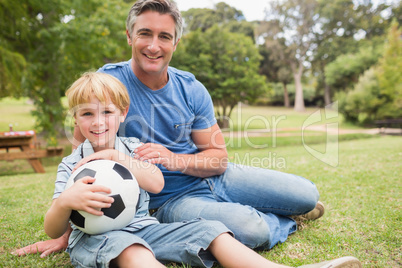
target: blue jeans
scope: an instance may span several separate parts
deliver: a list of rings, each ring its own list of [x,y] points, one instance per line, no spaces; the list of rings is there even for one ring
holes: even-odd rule
[[[204,179],[195,187],[190,190],[170,199],[162,205],[154,215],[161,222],[166,223],[201,218],[221,221],[232,231],[237,239],[248,247],[268,249],[280,242],[284,242],[290,234],[297,230],[296,222],[287,216],[303,214],[314,209],[319,197],[316,186],[310,181],[302,177],[277,171],[233,164],[229,163],[227,170],[224,174]]]

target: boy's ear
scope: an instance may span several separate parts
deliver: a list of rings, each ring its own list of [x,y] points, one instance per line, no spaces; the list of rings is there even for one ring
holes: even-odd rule
[[[128,112],[129,108],[128,106],[123,112],[120,118],[120,122],[123,123],[124,122]]]

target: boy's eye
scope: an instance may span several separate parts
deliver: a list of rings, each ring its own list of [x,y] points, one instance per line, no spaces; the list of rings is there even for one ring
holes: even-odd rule
[[[90,116],[93,114],[89,112],[86,112],[81,115],[83,116]]]

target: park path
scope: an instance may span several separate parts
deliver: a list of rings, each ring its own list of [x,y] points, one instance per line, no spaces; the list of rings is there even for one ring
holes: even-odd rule
[[[327,128],[326,125],[320,125],[316,126],[310,126],[304,130],[309,131],[305,134],[312,136],[316,135],[320,135],[323,131],[333,135],[338,134],[340,135],[345,134],[354,134],[358,133],[374,135],[381,134],[402,135],[402,129],[386,128],[381,129],[377,128],[363,129],[347,129]],[[273,132],[269,129],[250,129],[246,131],[237,131],[223,130],[224,137],[236,137],[234,138],[243,137],[257,137],[272,136]],[[279,137],[294,136],[301,136],[301,128],[277,128],[275,134],[275,135]]]

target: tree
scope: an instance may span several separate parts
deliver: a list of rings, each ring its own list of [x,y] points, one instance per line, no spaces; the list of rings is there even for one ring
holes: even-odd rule
[[[281,83],[283,87],[283,103],[284,107],[291,107],[290,102],[288,88],[287,86],[293,81],[293,76],[285,61],[281,60],[280,57],[271,50],[267,46],[263,45],[259,47],[259,51],[263,58],[260,63],[260,70],[259,72],[267,77],[269,81],[275,82],[277,83]]]
[[[377,63],[380,56],[383,48],[382,44],[378,46],[374,47],[370,44],[369,46],[362,46],[357,53],[350,53],[342,55],[338,57],[334,61],[327,65],[325,69],[326,79],[326,83],[330,86],[338,91],[341,90],[347,90],[353,88],[354,84],[358,82],[359,76],[361,75],[372,66]]]
[[[293,0],[291,1],[277,1],[271,2],[271,7],[267,16],[267,21],[261,24],[259,32],[264,37],[266,46],[275,51],[274,53],[279,55],[280,59],[288,64],[292,71],[296,90],[296,94],[294,108],[297,111],[304,111],[305,107],[304,103],[302,83],[302,77],[305,69],[305,65],[309,60],[309,54],[314,47],[314,29],[317,17],[316,14],[317,0]]]
[[[250,37],[254,40],[254,27],[253,23],[246,21],[242,11],[230,6],[224,2],[220,2],[215,5],[213,9],[205,8],[202,9],[198,8],[193,8],[183,12],[182,14],[185,24],[184,34],[193,31],[200,30],[204,32],[208,29],[215,25],[218,25],[226,29],[231,32],[242,33]]]
[[[358,41],[353,38],[357,31],[355,20],[354,4],[352,0],[339,0],[331,1],[319,0],[318,13],[320,17],[319,22],[321,30],[315,33],[316,35],[316,47],[312,62],[312,67],[316,75],[318,83],[317,86],[318,86],[317,90],[323,93],[325,106],[330,105],[332,96],[331,92],[331,88],[326,81],[326,76],[325,69],[328,64],[335,60],[337,56],[350,52],[355,51],[356,43]]]
[[[319,18],[318,23],[320,30],[316,32],[316,48],[314,51],[314,58],[312,62],[313,69],[318,81],[317,87],[317,91],[324,96],[325,105],[330,105],[332,96],[340,88],[332,87],[327,82],[327,75],[325,72],[327,65],[334,61],[339,56],[346,54],[356,54],[364,42],[366,46],[376,46],[375,43],[379,36],[383,36],[389,24],[385,14],[389,12],[389,6],[385,4],[381,4],[374,5],[372,1],[335,0],[331,1],[319,0],[319,5],[318,10]],[[354,80],[355,84],[358,79],[358,75]],[[368,65],[363,71],[370,67]]]
[[[402,117],[402,42],[400,38],[402,31],[395,20],[391,26],[383,54],[379,61],[378,65],[373,66],[369,69],[360,77],[358,82],[350,92],[343,92],[336,94],[339,101],[339,111],[344,114],[346,119],[353,122],[364,123],[370,123],[376,120]]]
[[[257,49],[250,38],[238,33],[232,33],[216,25],[203,32],[199,30],[191,32],[182,38],[170,65],[194,73],[199,81],[204,84],[210,93],[216,107],[217,116],[221,127],[228,127],[228,118],[230,118],[233,108],[241,101],[247,101],[251,103],[264,91],[267,89],[264,77],[258,74],[260,56]]]
[[[2,80],[1,86],[7,90],[2,92],[1,96],[16,96],[13,91],[20,92],[33,100],[35,105],[36,129],[51,140],[55,140],[56,134],[61,133],[64,116],[64,110],[60,100],[69,84],[73,82],[77,75],[89,69],[100,67],[105,61],[121,59],[125,55],[122,51],[126,44],[124,21],[129,5],[117,0],[108,1],[94,0],[83,1],[53,0],[36,1],[32,0],[22,0],[17,2],[9,1],[0,1],[1,14],[5,16],[0,19],[2,25],[12,25],[11,30],[3,26],[0,38],[0,45],[2,50],[6,49],[7,53],[3,54],[0,69],[7,80]],[[13,65],[7,64],[12,58],[19,58],[19,67],[13,76],[8,74],[13,72]],[[2,81],[15,81],[13,83]]]
[[[396,20],[394,20],[391,25],[389,31],[386,45],[384,55],[379,61],[378,76],[379,85],[381,90],[380,93],[386,101],[379,109],[377,115],[378,118],[402,118],[402,42],[401,38],[402,34],[402,30],[399,26]]]

